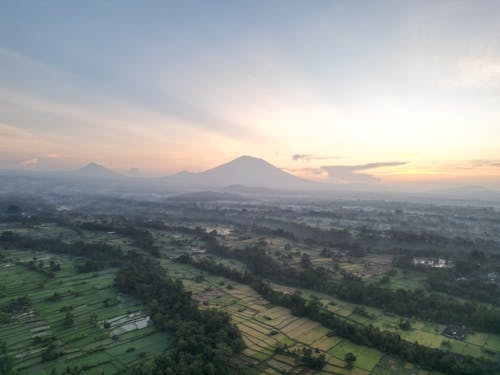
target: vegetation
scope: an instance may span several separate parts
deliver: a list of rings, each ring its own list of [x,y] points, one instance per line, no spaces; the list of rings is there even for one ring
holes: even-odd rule
[[[354,366],[354,362],[355,362],[357,358],[356,357],[353,353],[347,353],[344,358],[345,362],[346,362],[346,366],[347,368],[351,368]]]
[[[20,250],[10,250],[6,255],[6,263],[0,264],[0,284],[7,286],[5,295],[0,297],[0,309],[16,306],[0,324],[1,338],[7,344],[9,362],[16,373],[36,374],[63,373],[73,373],[76,366],[81,373],[103,373],[107,374],[123,373],[128,366],[152,361],[154,357],[172,344],[168,333],[161,333],[151,325],[144,324],[134,329],[135,322],[147,321],[147,307],[134,298],[119,294],[112,282],[117,269],[102,270],[98,276],[77,273],[73,266],[72,257],[50,255],[39,252],[34,253]],[[54,278],[49,279],[37,272],[27,270],[11,261],[18,259],[20,263],[33,256],[39,258],[54,257],[62,267]],[[127,356],[126,349],[132,344],[147,355],[140,359],[136,354]],[[107,299],[114,300],[119,297],[120,304],[106,307],[102,302]],[[117,335],[117,340],[109,340],[113,335]],[[29,300],[29,308],[19,308],[26,305]],[[38,286],[44,284],[43,290]]]
[[[326,358],[324,354],[319,352],[319,350],[314,350],[310,348],[306,347],[293,351],[288,349],[287,345],[278,345],[275,349],[276,354],[285,354],[296,358],[300,360],[304,365],[313,370],[320,371],[326,364]]]
[[[280,204],[238,203],[159,203],[98,199],[72,212],[55,210],[42,202],[25,201],[0,203],[0,266],[0,322],[5,346],[0,355],[0,370],[44,374],[124,373],[125,369],[137,374],[168,373],[230,374],[244,372],[243,366],[257,366],[258,371],[288,373],[306,368],[327,373],[386,374],[416,374],[425,370],[450,374],[491,374],[500,351],[498,295],[500,263],[499,248],[492,231],[500,222],[494,211],[469,208],[441,208],[414,206],[415,216],[386,202],[358,202],[360,207],[343,207],[342,203],[298,204],[291,209]],[[425,222],[437,217],[445,221],[448,216],[459,222],[460,236],[450,230],[454,224],[451,220],[439,232]],[[446,261],[446,267],[433,267],[433,261]],[[398,225],[403,216],[413,224]],[[482,232],[471,230],[479,221]]]
[[[0,338],[0,374],[10,375],[14,373],[13,368],[14,362],[14,358],[13,360],[12,356],[8,355],[6,343]]]
[[[330,271],[322,267],[311,268],[306,257],[302,257],[301,263],[305,262],[309,265],[299,270],[290,266],[282,265],[257,245],[240,249],[232,250],[218,244],[215,238],[206,233],[202,238],[207,242],[207,249],[213,253],[236,259],[245,263],[256,276],[262,277],[291,286],[309,289],[329,294],[349,302],[357,304],[378,307],[402,316],[410,316],[424,320],[428,320],[445,324],[451,320],[459,324],[480,330],[500,333],[500,314],[496,310],[482,305],[469,302],[460,302],[454,299],[426,293],[422,290],[388,289],[377,285],[364,282],[358,277],[348,274],[344,274],[341,280],[336,280]]]
[[[395,354],[408,361],[416,363],[423,367],[451,374],[486,374],[494,368],[496,363],[478,360],[469,356],[453,356],[441,350],[429,348],[417,343],[412,343],[402,340],[399,335],[370,326],[366,326],[350,323],[324,308],[316,298],[308,301],[296,293],[292,294],[287,294],[273,290],[267,283],[246,273],[240,272],[209,260],[198,262],[187,256],[178,259],[201,269],[241,282],[248,284],[268,300],[278,305],[290,308],[293,313],[299,316],[304,316],[321,323],[326,327],[331,329],[336,335],[348,338],[358,344],[376,348],[386,353]]]
[[[174,334],[174,344],[172,349],[156,359],[153,365],[143,372],[164,373],[208,374],[230,374],[238,372],[238,367],[232,360],[233,355],[241,351],[244,346],[240,335],[236,327],[230,323],[228,315],[222,312],[213,310],[199,310],[188,292],[184,291],[182,283],[174,281],[166,275],[163,270],[150,263],[136,263],[118,272],[115,281],[117,288],[122,292],[134,295],[140,298],[149,305],[152,318],[156,326]],[[141,370],[137,369],[136,374]]]

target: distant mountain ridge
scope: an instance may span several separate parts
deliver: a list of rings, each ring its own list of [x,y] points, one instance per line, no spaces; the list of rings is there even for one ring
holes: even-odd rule
[[[61,173],[49,173],[44,175],[40,172],[16,172],[15,174],[24,175],[71,178],[105,183],[119,183],[131,189],[152,188],[158,191],[165,190],[184,192],[199,192],[204,194],[183,197],[187,199],[222,200],[238,200],[237,196],[216,196],[213,192],[236,194],[241,196],[279,195],[287,191],[287,194],[300,194],[304,192],[332,193],[336,194],[340,192],[355,193],[383,193],[389,191],[387,186],[361,186],[328,184],[299,178],[276,167],[263,159],[250,156],[242,156],[228,162],[205,171],[196,173],[184,171],[168,176],[153,178],[123,175],[113,171],[102,165],[92,162],[78,169]],[[467,199],[487,201],[500,201],[500,190],[487,188],[482,186],[461,186],[452,188],[428,190],[423,190],[413,193],[423,197],[458,199]]]
[[[169,196],[176,200],[209,201],[225,200],[236,201],[243,199],[259,199],[263,197],[313,197],[317,199],[394,199],[427,200],[433,203],[449,200],[465,202],[472,201],[484,204],[500,204],[500,185],[496,184],[489,186],[459,186],[437,189],[413,188],[409,191],[398,187],[384,184],[359,186],[353,184],[347,185],[323,183],[303,179],[292,175],[259,158],[248,156],[242,156],[229,162],[199,173],[183,171],[166,177],[154,177],[123,175],[93,161],[78,169],[70,171],[13,170],[0,170],[0,191],[27,191],[31,193],[42,190],[50,193],[55,189],[73,192],[79,189],[83,192],[94,191],[145,196],[149,199],[154,196]],[[196,193],[182,197],[183,193]]]
[[[195,173],[186,172],[184,171],[164,178],[165,181],[176,184],[212,187],[217,187],[221,188],[233,185],[241,185],[249,187],[257,187],[284,190],[306,190],[323,188],[324,189],[327,185],[299,178],[288,173],[274,166],[263,159],[250,156],[241,156],[231,161],[203,172]]]

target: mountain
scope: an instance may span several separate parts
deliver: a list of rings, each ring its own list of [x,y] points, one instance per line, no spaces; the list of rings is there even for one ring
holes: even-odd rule
[[[91,162],[85,166],[76,170],[68,173],[72,177],[90,178],[97,179],[114,179],[124,177],[119,174],[103,166],[93,162]]]
[[[224,187],[232,185],[241,185],[249,187],[257,187],[282,190],[309,190],[324,189],[328,187],[327,185],[302,179],[285,172],[262,159],[249,156],[242,156],[229,162],[203,172],[197,173],[183,172],[164,178],[171,184],[198,186],[213,187]]]

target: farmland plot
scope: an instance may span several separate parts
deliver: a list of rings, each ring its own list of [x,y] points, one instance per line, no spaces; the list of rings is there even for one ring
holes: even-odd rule
[[[247,348],[243,351],[243,359],[264,373],[280,373],[284,370],[297,369],[303,367],[297,359],[290,356],[275,353],[275,348],[279,345],[286,345],[291,350],[309,347],[316,349],[325,354],[328,362],[322,372],[326,374],[351,374],[368,375],[383,355],[378,351],[365,347],[355,345],[344,339],[329,334],[329,330],[318,323],[305,318],[295,317],[288,309],[271,304],[249,286],[232,282],[220,277],[204,274],[204,280],[196,283],[194,279],[200,272],[188,266],[165,262],[164,265],[171,275],[182,275],[185,288],[192,291],[198,300],[201,293],[213,297],[207,298],[204,306],[220,308],[228,312],[240,330]],[[356,363],[354,369],[347,369],[343,360],[346,350],[331,351],[340,344],[350,349],[358,358],[367,357],[361,361],[361,367]],[[219,296],[220,292],[224,292],[224,296]],[[217,293],[209,292],[218,289]]]
[[[158,332],[153,327],[143,305],[138,300],[118,293],[113,287],[114,269],[103,270],[98,273],[75,273],[72,258],[50,254],[21,251],[9,251],[7,261],[0,265],[0,286],[4,287],[0,296],[0,307],[8,306],[11,301],[27,296],[29,303],[29,308],[14,314],[5,315],[0,324],[2,339],[6,342],[9,353],[15,360],[15,369],[29,375],[49,374],[51,370],[62,371],[67,367],[81,367],[88,373],[120,374],[124,369],[149,359],[168,348],[170,342],[167,334]],[[48,264],[49,260],[60,265],[61,270],[56,272],[54,278],[48,278],[42,273],[27,269],[21,262],[34,259]]]

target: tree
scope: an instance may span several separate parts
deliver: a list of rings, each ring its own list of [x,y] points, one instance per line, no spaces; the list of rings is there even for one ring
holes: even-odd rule
[[[399,328],[403,330],[407,331],[411,329],[411,323],[409,319],[404,319],[406,320],[401,320],[399,324]]]
[[[229,315],[223,312],[215,310],[199,310],[197,305],[192,299],[190,294],[184,290],[182,282],[172,279],[165,274],[164,270],[147,262],[138,261],[125,268],[120,270],[115,277],[115,284],[120,292],[137,296],[149,305],[153,322],[159,329],[171,332],[176,343],[175,348],[161,356],[153,364],[152,370],[146,373],[171,374],[231,374],[236,373],[235,368],[236,364],[231,360],[233,355],[239,352],[245,347],[237,327],[231,323]]]
[[[303,253],[301,259],[301,264],[303,268],[309,268],[313,265],[312,264],[310,257],[307,253]]]
[[[311,369],[319,371],[325,366],[326,362],[326,358],[325,354],[319,352],[317,348],[313,353],[313,349],[304,347],[302,350],[302,354],[301,359],[304,364]]]
[[[55,261],[51,259],[49,263],[50,266],[50,270],[54,272],[56,271],[60,271],[61,269],[61,268],[60,264],[55,262]]]
[[[72,313],[68,312],[65,317],[63,323],[64,327],[67,328],[72,327],[74,324],[74,317]]]
[[[355,362],[357,358],[353,353],[349,352],[350,353],[346,353],[344,357],[344,361],[346,362],[346,368],[350,369],[353,368]]]

